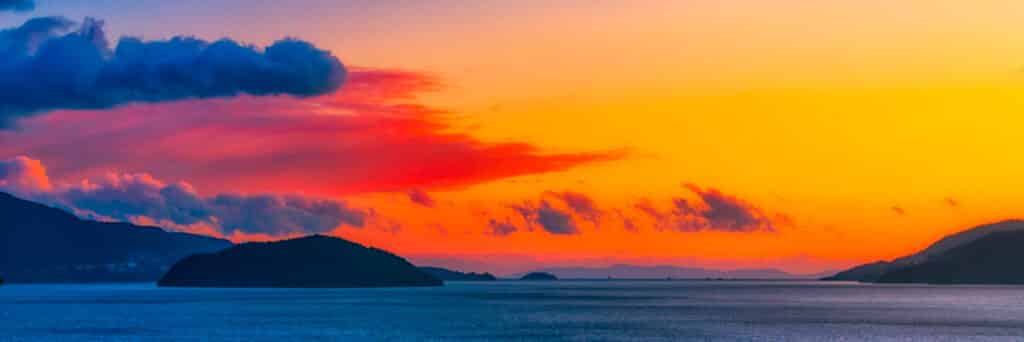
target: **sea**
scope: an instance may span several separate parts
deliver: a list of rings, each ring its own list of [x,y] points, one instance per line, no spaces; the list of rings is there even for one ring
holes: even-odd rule
[[[842,282],[791,281],[614,280],[584,281],[545,281],[449,282],[446,286],[430,288],[325,289],[252,289],[160,288],[150,284],[45,285],[0,285],[0,340],[7,341],[364,341],[846,341],[1024,341],[1024,286],[998,286],[883,285]]]

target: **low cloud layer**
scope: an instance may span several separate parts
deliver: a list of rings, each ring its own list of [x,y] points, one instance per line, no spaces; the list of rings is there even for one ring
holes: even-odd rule
[[[760,208],[736,196],[725,194],[716,189],[711,188],[703,189],[691,183],[683,186],[692,192],[695,197],[675,197],[670,200],[670,207],[666,209],[660,209],[649,199],[642,199],[633,204],[633,209],[645,216],[659,229],[669,229],[684,232],[714,231],[733,232],[756,232],[760,231],[771,232],[777,230],[778,222],[789,222],[789,218],[782,214],[770,215]],[[629,224],[635,226],[634,221]]]
[[[540,227],[545,232],[556,235],[573,235],[581,233],[571,213],[571,209],[565,209],[556,207],[546,199],[543,199],[538,202],[526,201],[522,203],[507,205],[526,225],[528,231],[533,231],[535,227]],[[494,228],[494,222],[492,218],[490,227]],[[518,229],[509,229],[509,232],[513,232],[518,231]],[[508,235],[506,234],[495,234],[498,235]]]
[[[747,201],[712,188],[702,188],[692,184],[687,184],[683,187],[691,192],[687,196],[670,197],[665,204],[643,197],[626,207],[610,206],[603,208],[591,197],[583,193],[571,191],[547,191],[542,193],[539,200],[527,200],[506,205],[507,213],[517,220],[500,220],[489,216],[488,226],[492,235],[503,236],[522,231],[533,231],[538,227],[544,232],[557,235],[575,235],[584,233],[581,227],[598,228],[605,224],[635,233],[647,227],[663,231],[692,232],[712,231],[741,233],[774,232],[780,227],[792,226],[794,222],[787,216],[780,213],[771,214]],[[513,223],[525,225],[525,230],[517,229]]]
[[[679,230],[713,230],[737,232],[745,232],[762,230],[767,231],[776,230],[768,214],[764,213],[761,209],[735,196],[724,194],[716,189],[710,188],[704,189],[692,184],[687,184],[685,187],[697,195],[704,204],[704,208],[691,206],[681,199],[675,199],[676,214],[688,219],[680,223]]]
[[[35,0],[0,0],[0,12],[7,11],[18,11],[16,12],[30,11],[35,8]]]
[[[0,128],[9,127],[15,119],[57,109],[105,109],[133,102],[153,103],[194,98],[230,97],[245,94],[258,96],[273,95],[314,96],[332,92],[340,87],[346,78],[346,69],[337,58],[305,41],[290,39],[280,40],[262,50],[227,39],[211,42],[189,37],[179,37],[158,41],[146,41],[130,37],[123,38],[111,48],[102,21],[87,18],[81,25],[60,17],[33,18],[20,26],[0,31]],[[25,3],[7,1],[0,4],[12,8],[23,8]]]
[[[236,233],[251,234],[281,235],[323,233],[329,232],[340,226],[363,227],[371,212],[352,208],[340,201],[274,194],[250,195],[224,193],[206,197],[199,195],[188,183],[165,183],[147,174],[125,174],[111,173],[97,179],[86,180],[78,184],[59,186],[51,185],[42,162],[23,156],[0,162],[0,190],[14,193],[20,196],[68,209],[81,216],[98,219],[139,222],[167,223],[176,227],[202,225],[211,227],[223,236],[230,236]]]

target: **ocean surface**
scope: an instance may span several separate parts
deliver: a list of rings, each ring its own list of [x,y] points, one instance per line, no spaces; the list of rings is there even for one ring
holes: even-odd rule
[[[0,340],[46,341],[91,340],[200,340],[221,341],[346,340],[518,340],[526,341],[673,340],[855,341],[864,340],[934,341],[939,340],[1024,340],[1024,286],[990,286],[879,285],[843,283],[778,281],[606,281],[507,282],[454,282],[439,288],[345,289],[172,289],[146,284],[64,285],[0,285]]]

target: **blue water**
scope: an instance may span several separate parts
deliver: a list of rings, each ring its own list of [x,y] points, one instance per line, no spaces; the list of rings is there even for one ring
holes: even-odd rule
[[[440,288],[373,289],[168,289],[146,284],[88,285],[7,285],[0,287],[0,340],[213,340],[236,341],[325,340],[657,340],[924,340],[1024,340],[1024,287],[974,286],[876,285],[813,282],[663,281],[578,281],[532,282],[501,281],[489,283],[456,282]]]

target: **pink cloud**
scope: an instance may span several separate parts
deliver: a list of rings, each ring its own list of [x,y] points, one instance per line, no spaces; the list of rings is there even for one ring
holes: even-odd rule
[[[20,130],[0,132],[0,156],[28,154],[51,162],[51,176],[77,178],[101,174],[110,170],[145,170],[162,179],[185,180],[209,191],[294,192],[330,196],[367,192],[388,192],[415,189],[455,188],[521,175],[561,171],[586,164],[623,158],[623,152],[607,151],[573,153],[548,153],[533,145],[519,142],[486,142],[453,130],[446,112],[414,102],[416,95],[441,86],[435,78],[418,73],[356,68],[342,90],[333,95],[309,99],[285,97],[246,97],[153,104],[136,104],[103,111],[59,111],[21,121]]]

